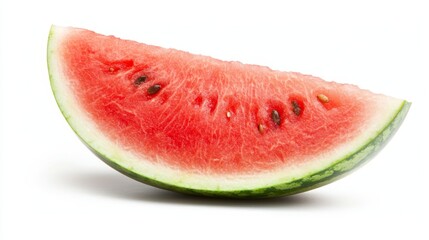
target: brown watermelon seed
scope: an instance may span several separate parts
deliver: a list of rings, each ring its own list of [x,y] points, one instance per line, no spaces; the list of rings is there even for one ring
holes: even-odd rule
[[[302,110],[297,101],[295,100],[293,100],[292,103],[293,109],[293,113],[294,111],[295,115],[299,116],[300,115]]]
[[[147,91],[148,94],[151,95],[155,94],[160,91],[161,87],[161,85],[157,84],[150,86]]]
[[[278,111],[274,110],[271,113],[271,117],[274,123],[278,126],[280,125],[281,121],[280,115],[279,115]]]
[[[143,75],[141,76],[136,79],[135,78],[134,85],[135,85],[137,86],[142,84],[142,83],[146,82],[147,78],[147,76],[145,75]]]
[[[265,128],[263,124],[259,123],[258,126],[258,131],[262,134],[263,133]]]
[[[232,115],[230,111],[227,111],[226,116],[228,118],[230,118]]]
[[[318,96],[317,94],[317,99],[322,103],[327,103],[329,102],[329,98],[325,95],[323,94],[319,94]]]

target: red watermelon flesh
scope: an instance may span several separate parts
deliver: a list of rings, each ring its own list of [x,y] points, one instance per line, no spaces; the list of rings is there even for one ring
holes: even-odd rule
[[[93,149],[113,162],[137,174],[179,187],[216,191],[211,188],[239,190],[253,188],[245,186],[245,179],[266,176],[269,182],[279,183],[280,179],[295,179],[304,174],[326,168],[367,145],[388,127],[408,104],[404,101],[360,89],[356,86],[325,81],[313,76],[297,73],[276,71],[266,67],[219,60],[172,49],[168,49],[102,35],[84,29],[52,27],[49,46],[49,63],[52,86],[59,105],[66,117],[78,120],[69,122],[78,135]],[[259,188],[270,184],[263,181],[260,185],[253,179],[251,185]],[[138,164],[154,166],[152,170],[145,169],[139,170]],[[240,184],[230,184],[228,179],[239,179]],[[132,163],[124,159],[125,155],[132,156]],[[99,150],[106,147],[95,146],[110,144],[107,150]],[[168,172],[169,177],[162,176],[164,172]],[[194,176],[199,179],[195,185]],[[172,174],[176,180],[170,181]],[[207,175],[209,184],[204,180]],[[191,179],[189,183],[182,179]]]

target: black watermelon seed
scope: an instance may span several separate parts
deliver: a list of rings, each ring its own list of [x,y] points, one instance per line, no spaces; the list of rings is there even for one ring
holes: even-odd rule
[[[297,101],[293,100],[292,103],[293,109],[293,113],[294,111],[295,115],[299,116],[300,115],[302,110]]]
[[[278,111],[274,110],[271,113],[271,117],[274,123],[278,126],[280,125],[281,119],[279,114]]]
[[[157,84],[155,84],[148,88],[147,93],[150,95],[156,94],[161,89],[161,85]]]
[[[147,78],[147,76],[145,75],[143,75],[141,76],[136,79],[135,78],[134,85],[138,85],[137,86],[142,84],[142,83],[146,82]]]

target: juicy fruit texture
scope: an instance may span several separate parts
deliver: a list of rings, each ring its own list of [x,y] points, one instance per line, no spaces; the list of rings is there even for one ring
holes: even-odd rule
[[[87,42],[82,42],[82,35],[73,35],[67,39],[62,60],[70,70],[69,78],[82,79],[71,83],[82,106],[99,125],[102,131],[125,146],[138,152],[144,152],[148,159],[162,158],[169,165],[186,170],[203,171],[209,173],[232,173],[255,172],[274,169],[298,161],[306,161],[305,157],[320,153],[322,149],[331,149],[343,141],[351,134],[355,133],[368,116],[368,111],[364,108],[374,108],[378,98],[351,86],[332,84],[314,80],[307,76],[277,72],[253,66],[244,66],[239,63],[228,63],[180,52],[162,51],[148,47],[144,48],[134,45],[131,57],[129,52],[113,52],[121,57],[105,55],[106,49],[116,45],[118,40],[106,39],[107,43],[99,44],[97,36],[88,36]],[[328,95],[330,102],[320,103],[316,96],[321,93]],[[301,93],[311,88],[308,99]],[[181,66],[192,66],[184,71]],[[225,69],[232,77],[225,75]],[[167,73],[165,69],[174,69]],[[304,86],[302,81],[309,81]],[[276,117],[273,121],[273,111]]]
[[[276,71],[264,67],[233,62],[227,62],[172,49],[166,49],[98,34],[83,29],[52,27],[48,47],[48,63],[52,87],[59,106],[73,129],[88,146],[107,163],[118,170],[138,180],[157,186],[178,191],[221,196],[236,196],[240,197],[285,195],[308,190],[330,182],[362,163],[379,150],[397,129],[405,116],[409,106],[405,101],[359,89],[355,86],[327,82],[315,77],[302,74]]]

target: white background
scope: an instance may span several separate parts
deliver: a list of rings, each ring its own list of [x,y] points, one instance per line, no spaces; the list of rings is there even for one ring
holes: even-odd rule
[[[94,1],[86,0],[58,1],[2,0],[0,4],[1,30],[0,36],[1,80],[1,151],[0,239],[211,239],[290,239],[294,238],[345,239],[429,239],[428,185],[429,181],[428,130],[429,25],[428,8],[423,1],[347,1],[262,1],[258,2],[218,1]],[[93,156],[76,137],[58,110],[50,89],[46,63],[46,46],[50,24],[80,27],[152,44],[176,48],[219,58],[269,66],[274,69],[298,71],[319,76],[327,80],[357,84],[363,88],[412,101],[413,105],[406,120],[395,137],[377,157],[353,174],[328,186],[299,195],[271,200],[246,201],[210,199],[185,196],[153,188],[134,181],[114,171]]]

